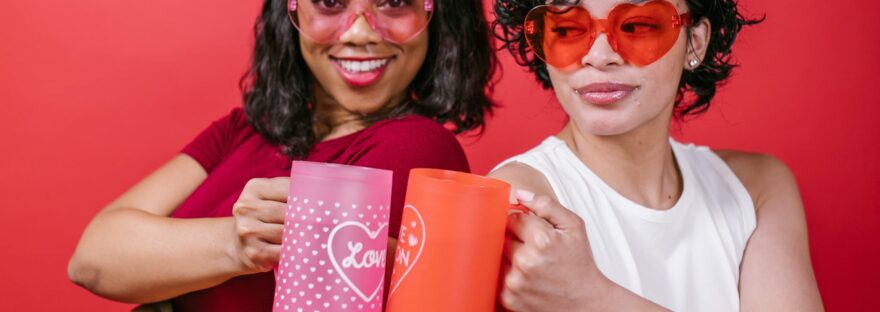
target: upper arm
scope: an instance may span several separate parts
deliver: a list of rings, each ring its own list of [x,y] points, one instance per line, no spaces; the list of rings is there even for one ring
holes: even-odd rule
[[[104,211],[125,208],[138,209],[158,216],[168,216],[206,179],[207,174],[204,168],[190,156],[181,153],[140,181],[106,207]]]
[[[717,152],[737,175],[751,195],[755,204],[757,225],[746,246],[741,266],[740,285],[741,307],[743,311],[768,310],[816,311],[822,309],[822,303],[812,268],[810,257],[806,221],[802,203],[795,177],[785,164],[771,156],[728,151]]]
[[[494,178],[504,181],[511,185],[510,203],[517,203],[515,196],[516,190],[525,190],[539,195],[548,196],[558,201],[552,187],[542,173],[535,169],[525,164],[517,162],[511,162],[491,172],[488,176]]]
[[[227,115],[214,121],[183,148],[182,153],[176,156],[136,184],[106,207],[104,211],[108,211],[121,208],[130,208],[144,211],[158,216],[169,216],[207,178],[208,174],[221,163],[227,154],[229,148],[243,138],[249,128],[246,117],[241,108],[235,108]]]

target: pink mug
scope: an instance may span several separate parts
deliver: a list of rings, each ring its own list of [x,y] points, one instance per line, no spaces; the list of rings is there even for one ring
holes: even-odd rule
[[[298,161],[293,161],[288,209],[285,219],[281,254],[279,264],[275,271],[276,284],[273,311],[382,311],[392,180],[392,171],[352,166]]]

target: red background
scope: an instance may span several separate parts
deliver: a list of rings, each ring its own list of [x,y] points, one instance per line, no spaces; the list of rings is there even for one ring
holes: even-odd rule
[[[199,130],[241,103],[236,81],[247,66],[252,41],[251,27],[260,5],[259,1],[205,0],[116,1],[112,0],[58,1],[4,1],[0,13],[0,194],[3,200],[0,227],[0,310],[118,310],[130,307],[101,299],[69,283],[65,266],[85,225],[101,207],[180,150]],[[784,160],[796,174],[805,200],[815,271],[828,310],[863,310],[878,288],[880,205],[874,197],[880,184],[880,89],[876,85],[880,70],[877,13],[880,2],[866,0],[841,2],[823,1],[743,0],[747,13],[768,15],[767,23],[743,32],[736,47],[736,57],[743,65],[706,116],[680,126],[676,137],[715,147],[767,152]],[[484,173],[502,159],[525,150],[562,127],[562,112],[549,93],[540,90],[527,74],[501,52],[505,73],[495,96],[502,105],[481,140],[464,139],[474,171]]]

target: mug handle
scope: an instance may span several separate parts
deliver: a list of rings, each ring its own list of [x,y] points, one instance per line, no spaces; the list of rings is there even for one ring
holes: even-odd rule
[[[508,209],[508,215],[515,213],[531,213],[531,211],[527,207],[520,204],[511,204]]]

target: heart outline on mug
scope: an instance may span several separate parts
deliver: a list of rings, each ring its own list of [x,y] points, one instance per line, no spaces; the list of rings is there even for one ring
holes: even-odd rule
[[[383,229],[389,225],[383,224],[375,231],[370,231],[363,223],[356,221],[347,221],[337,225],[331,232],[327,240],[327,250],[330,261],[339,275],[348,286],[366,302],[372,301],[384,284],[384,273],[375,289],[370,296],[365,295],[361,289],[353,282],[352,282],[338,262],[333,252],[333,240],[337,232],[345,227],[354,226],[359,228],[365,231],[370,239],[376,239]]]
[[[419,225],[421,226],[422,232],[419,249],[414,258],[413,257],[413,262],[409,265],[399,279],[393,280],[394,272],[392,272],[392,282],[391,289],[388,295],[389,300],[406,277],[415,266],[417,264],[420,257],[424,249],[426,242],[427,232],[427,228],[423,218],[421,214],[417,208],[412,205],[408,204],[404,206],[404,210],[409,209],[413,211],[418,219]],[[397,244],[406,243],[407,240],[403,240],[399,239]],[[397,267],[395,264],[395,270]]]

